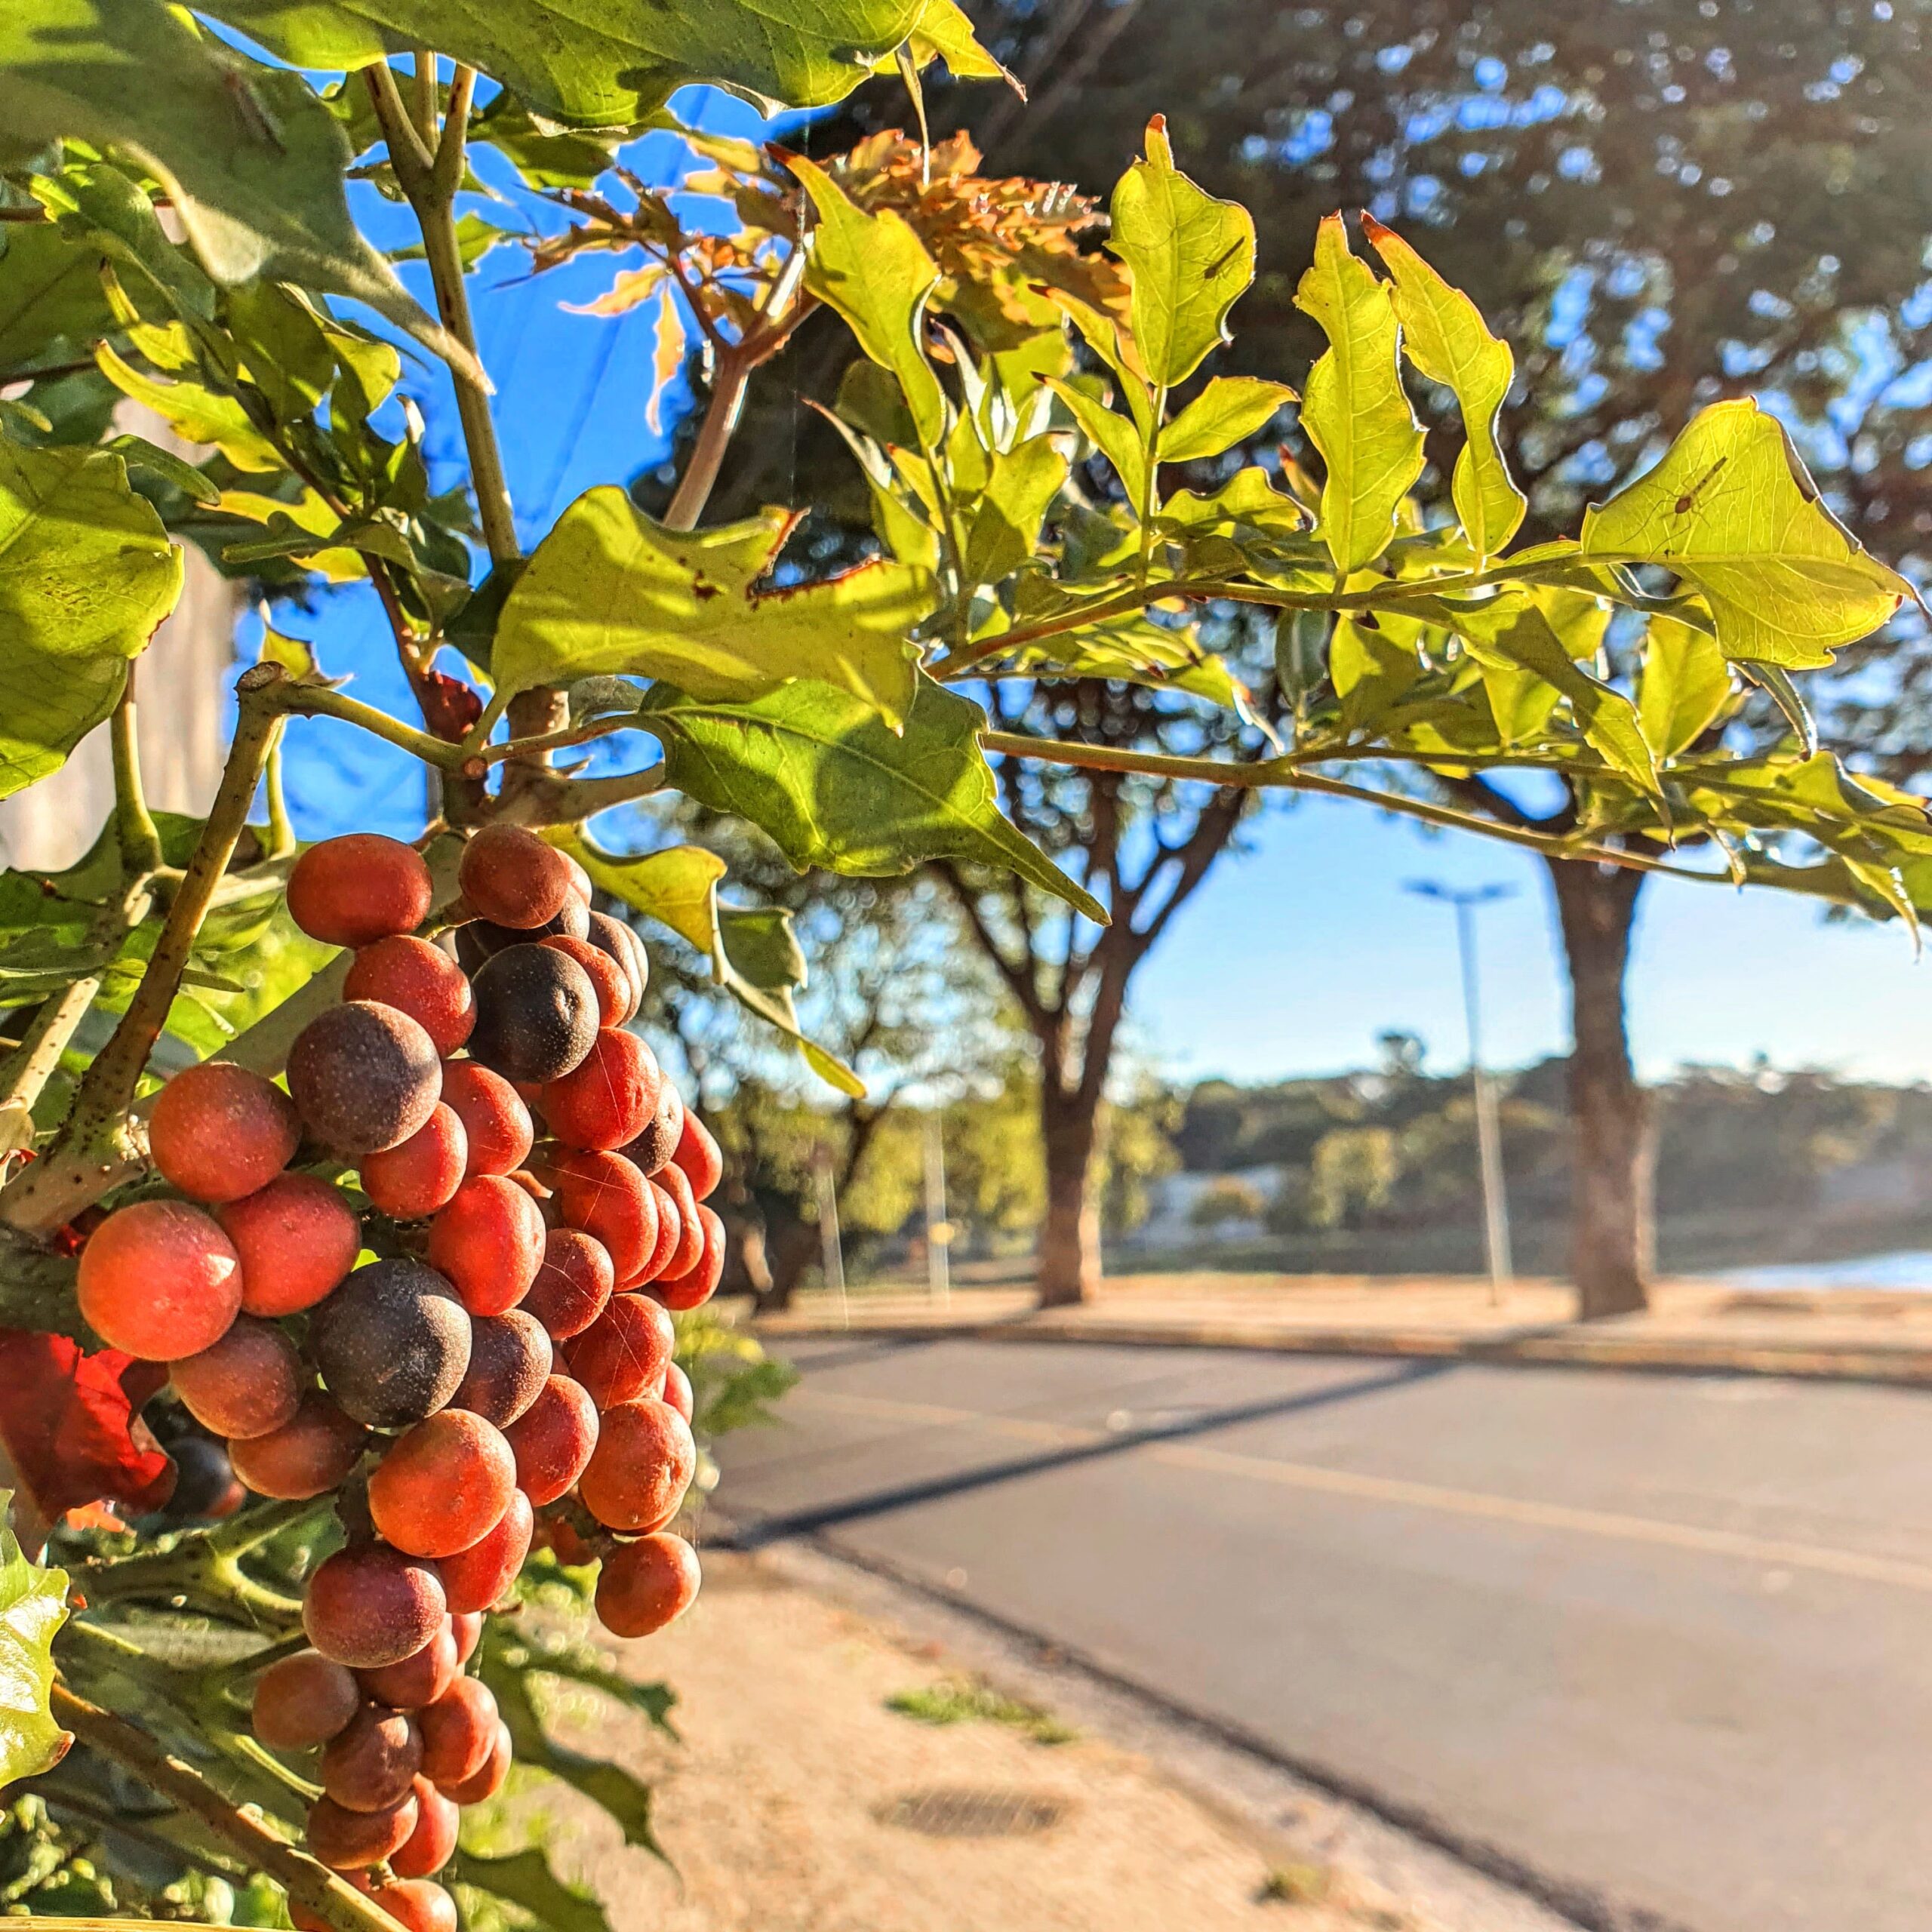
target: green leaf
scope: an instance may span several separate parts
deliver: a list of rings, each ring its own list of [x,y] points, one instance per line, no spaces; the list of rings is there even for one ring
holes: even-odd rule
[[[1145,158],[1134,164],[1117,183],[1112,198],[1109,249],[1128,266],[1131,275],[1131,318],[1134,340],[1148,377],[1156,386],[1170,388],[1183,381],[1226,337],[1226,318],[1231,306],[1254,278],[1255,238],[1253,220],[1240,205],[1212,198],[1174,167],[1164,116],[1155,115],[1147,127]]]
[[[1629,699],[1585,672],[1577,663],[1541,609],[1524,596],[1509,593],[1478,605],[1452,605],[1444,600],[1431,606],[1463,638],[1479,663],[1529,671],[1568,700],[1583,737],[1611,767],[1653,794],[1660,790],[1651,750]]]
[[[964,574],[968,584],[998,583],[1034,555],[1045,512],[1067,477],[1068,463],[1045,435],[1029,438],[1010,451],[993,452],[990,475],[980,495],[966,541]]]
[[[219,506],[222,492],[210,478],[174,452],[162,448],[133,433],[125,433],[115,436],[102,447],[121,457],[131,471],[146,474],[177,490],[205,507]]]
[[[633,125],[663,103],[679,85],[711,81],[765,106],[823,107],[842,99],[921,24],[924,0],[612,0],[593,9],[547,0],[202,0],[202,11],[242,28],[292,65],[317,69],[354,68],[423,43],[503,82],[540,116],[573,126],[601,128]]]
[[[611,1921],[595,1897],[584,1889],[565,1883],[552,1869],[546,1850],[531,1845],[511,1854],[488,1856],[464,1850],[452,1863],[447,1875],[460,1890],[480,1891],[518,1907],[547,1932],[611,1932]]]
[[[601,851],[574,830],[560,828],[549,834],[553,841],[579,860],[598,888],[666,925],[712,961],[714,978],[750,1011],[790,1037],[819,1076],[848,1095],[863,1098],[866,1089],[854,1072],[802,1033],[792,1001],[792,989],[805,983],[804,962],[787,924],[772,931],[770,915],[761,910],[723,907],[716,893],[727,868],[715,854],[693,846],[675,847],[638,857],[623,857]]]
[[[1408,358],[1425,377],[1453,390],[1462,414],[1466,439],[1454,471],[1451,496],[1478,567],[1503,550],[1520,525],[1527,501],[1513,480],[1497,437],[1498,419],[1513,376],[1513,358],[1508,345],[1491,334],[1472,300],[1444,280],[1409,244],[1371,215],[1364,214],[1364,231],[1394,278],[1394,303]]]
[[[1713,404],[1696,415],[1656,466],[1605,503],[1586,511],[1580,555],[1586,561],[1623,561],[1658,565],[1703,594],[1715,623],[1718,643],[1727,657],[1794,668],[1825,666],[1837,648],[1872,633],[1889,620],[1911,589],[1903,579],[1867,555],[1829,514],[1777,420],[1747,398]]]
[[[49,1699],[54,1669],[51,1654],[52,1639],[66,1619],[67,1576],[61,1571],[42,1567],[29,1561],[7,1522],[11,1494],[0,1491],[0,1789],[49,1770],[65,1755],[72,1740],[50,1715]]]
[[[94,359],[102,371],[122,393],[154,411],[186,442],[217,447],[236,469],[251,473],[270,473],[284,469],[281,457],[251,423],[238,401],[189,380],[162,381],[136,370],[105,342],[97,346]]]
[[[971,21],[954,0],[924,0],[910,38],[913,59],[921,66],[934,58],[943,59],[955,78],[1003,79],[1017,87],[1009,72],[981,45],[975,35]]]
[[[20,789],[57,768],[73,746],[113,709],[125,682],[126,662],[140,653],[180,594],[183,565],[152,506],[129,488],[120,457],[78,448],[29,451],[0,436],[0,798]]]
[[[13,141],[36,145],[65,137],[132,152],[160,180],[198,257],[217,281],[234,285],[262,275],[361,298],[456,364],[474,371],[474,358],[417,304],[356,228],[348,209],[343,178],[350,157],[340,127],[300,75],[266,67],[191,29],[164,0],[17,0],[0,12],[0,122]]]
[[[8,223],[0,232],[5,253],[0,254],[0,380],[11,382],[38,366],[84,355],[91,340],[110,332],[115,323],[100,283],[100,251],[67,235],[51,221],[45,223]]]
[[[1247,377],[1217,377],[1211,378],[1197,396],[1160,432],[1157,458],[1162,462],[1183,462],[1217,456],[1260,430],[1285,403],[1295,400],[1295,392],[1286,385]]]
[[[1000,671],[1044,678],[1097,678],[1186,691],[1248,716],[1249,692],[1220,654],[1201,651],[1192,630],[1158,624],[1145,614],[1136,613],[1041,640],[1001,659]]]
[[[646,701],[638,721],[663,743],[671,783],[710,808],[744,817],[766,832],[796,870],[816,865],[843,873],[871,877],[904,873],[929,860],[948,858],[1008,869],[1102,924],[1106,909],[1026,841],[997,811],[992,774],[977,742],[986,718],[980,707],[921,677],[901,736],[886,731],[871,710],[830,685],[800,681],[747,706],[706,705],[660,689]]]
[[[1138,509],[1146,497],[1148,476],[1146,446],[1132,421],[1112,411],[1087,390],[1057,378],[1048,378],[1048,385],[1063,401],[1081,430],[1112,465],[1120,478],[1129,503]]]
[[[1694,626],[1661,617],[1652,617],[1647,626],[1638,700],[1638,717],[1646,739],[1660,761],[1685,750],[1717,718],[1732,697],[1732,681],[1725,659],[1713,638]]]
[[[805,187],[817,212],[805,278],[808,289],[844,318],[866,356],[897,378],[923,448],[936,449],[945,431],[945,397],[921,342],[926,302],[939,274],[937,266],[914,230],[897,212],[888,208],[870,214],[858,208],[829,174],[803,157],[790,156],[787,164]]]
[[[829,580],[783,590],[755,590],[797,521],[795,514],[772,509],[742,522],[691,534],[671,531],[638,509],[621,488],[604,485],[577,499],[538,546],[505,603],[493,646],[491,667],[499,695],[603,673],[663,679],[704,700],[755,698],[794,678],[813,678],[836,684],[897,725],[912,699],[914,666],[908,635],[937,605],[937,585],[928,571],[878,558]]]
[[[1294,304],[1318,322],[1331,343],[1309,375],[1300,423],[1327,466],[1320,500],[1319,531],[1341,580],[1379,556],[1393,535],[1396,512],[1424,466],[1423,435],[1401,384],[1398,359],[1399,330],[1389,290],[1353,254],[1340,214],[1331,214],[1320,223],[1314,260],[1298,285]]]

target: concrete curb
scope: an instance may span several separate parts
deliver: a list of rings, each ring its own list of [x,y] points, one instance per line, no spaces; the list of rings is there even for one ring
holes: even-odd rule
[[[1742,1342],[1682,1337],[1623,1337],[1568,1327],[1537,1327],[1476,1337],[1451,1330],[1259,1327],[1209,1321],[1173,1323],[1110,1319],[1072,1323],[1047,1316],[998,1321],[949,1322],[862,1321],[849,1326],[790,1318],[755,1324],[760,1339],[774,1343],[791,1338],[929,1340],[945,1339],[1235,1349],[1294,1354],[1467,1361],[1509,1365],[1605,1368],[1651,1373],[1755,1375],[1915,1386],[1932,1386],[1932,1346]]]

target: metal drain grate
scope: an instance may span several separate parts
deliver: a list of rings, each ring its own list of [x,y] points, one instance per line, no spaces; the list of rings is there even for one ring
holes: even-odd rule
[[[880,1823],[935,1838],[961,1838],[1023,1836],[1048,1830],[1060,1821],[1069,1807],[1064,1801],[1049,1795],[1019,1790],[937,1788],[906,1792],[880,1806],[874,1814]]]

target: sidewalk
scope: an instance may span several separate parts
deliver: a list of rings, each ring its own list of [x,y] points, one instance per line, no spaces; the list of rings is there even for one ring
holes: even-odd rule
[[[1207,1273],[1110,1278],[1096,1301],[1074,1309],[1038,1311],[1024,1289],[958,1287],[941,1306],[921,1292],[888,1288],[853,1294],[848,1303],[851,1330],[876,1335],[966,1335],[977,1339],[1225,1346],[1303,1352],[1613,1367],[1636,1370],[1745,1373],[1932,1384],[1932,1295],[1879,1290],[1761,1291],[1690,1279],[1659,1284],[1648,1312],[1583,1325],[1573,1321],[1571,1291],[1548,1281],[1514,1283],[1493,1306],[1487,1283],[1466,1278],[1379,1278]],[[769,1339],[841,1332],[846,1321],[835,1297],[818,1292],[801,1296],[792,1312],[761,1321],[758,1331]]]

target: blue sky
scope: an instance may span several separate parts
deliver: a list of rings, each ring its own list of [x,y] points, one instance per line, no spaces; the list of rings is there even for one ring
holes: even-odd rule
[[[1481,957],[1489,1057],[1499,1065],[1520,1064],[1567,1048],[1564,981],[1540,862],[1469,835],[1430,833],[1346,804],[1309,799],[1252,821],[1244,854],[1223,861],[1140,972],[1133,998],[1135,1041],[1141,1054],[1174,1076],[1261,1079],[1368,1064],[1379,1033],[1396,1028],[1420,1035],[1436,1069],[1460,1065],[1466,1051],[1452,922],[1447,911],[1403,893],[1405,879],[1511,884],[1515,896],[1482,913]],[[1645,888],[1629,992],[1632,1041],[1644,1077],[1657,1078],[1687,1061],[1827,1066],[1863,1078],[1932,1079],[1932,975],[1897,926],[1826,924],[1812,902],[1662,880]],[[593,484],[625,481],[663,451],[645,420],[653,346],[649,308],[615,322],[561,312],[606,286],[620,259],[606,256],[531,281],[520,251],[503,249],[485,260],[476,306],[481,355],[497,385],[500,428],[522,539],[531,544],[567,503]],[[365,826],[411,831],[420,822],[421,780],[411,762],[349,727],[302,720],[291,740],[291,801],[304,837]],[[320,621],[288,626],[320,638],[325,670],[355,675],[356,694],[408,715],[412,709],[372,597],[354,591],[332,601]],[[405,383],[425,399],[433,451],[455,463],[454,414],[441,371],[417,362]],[[407,216],[369,198],[362,211],[387,240],[408,239]],[[646,178],[663,178],[673,150],[654,136],[632,158]],[[752,116],[713,96],[712,127]],[[633,762],[651,753],[641,740],[628,749]]]

